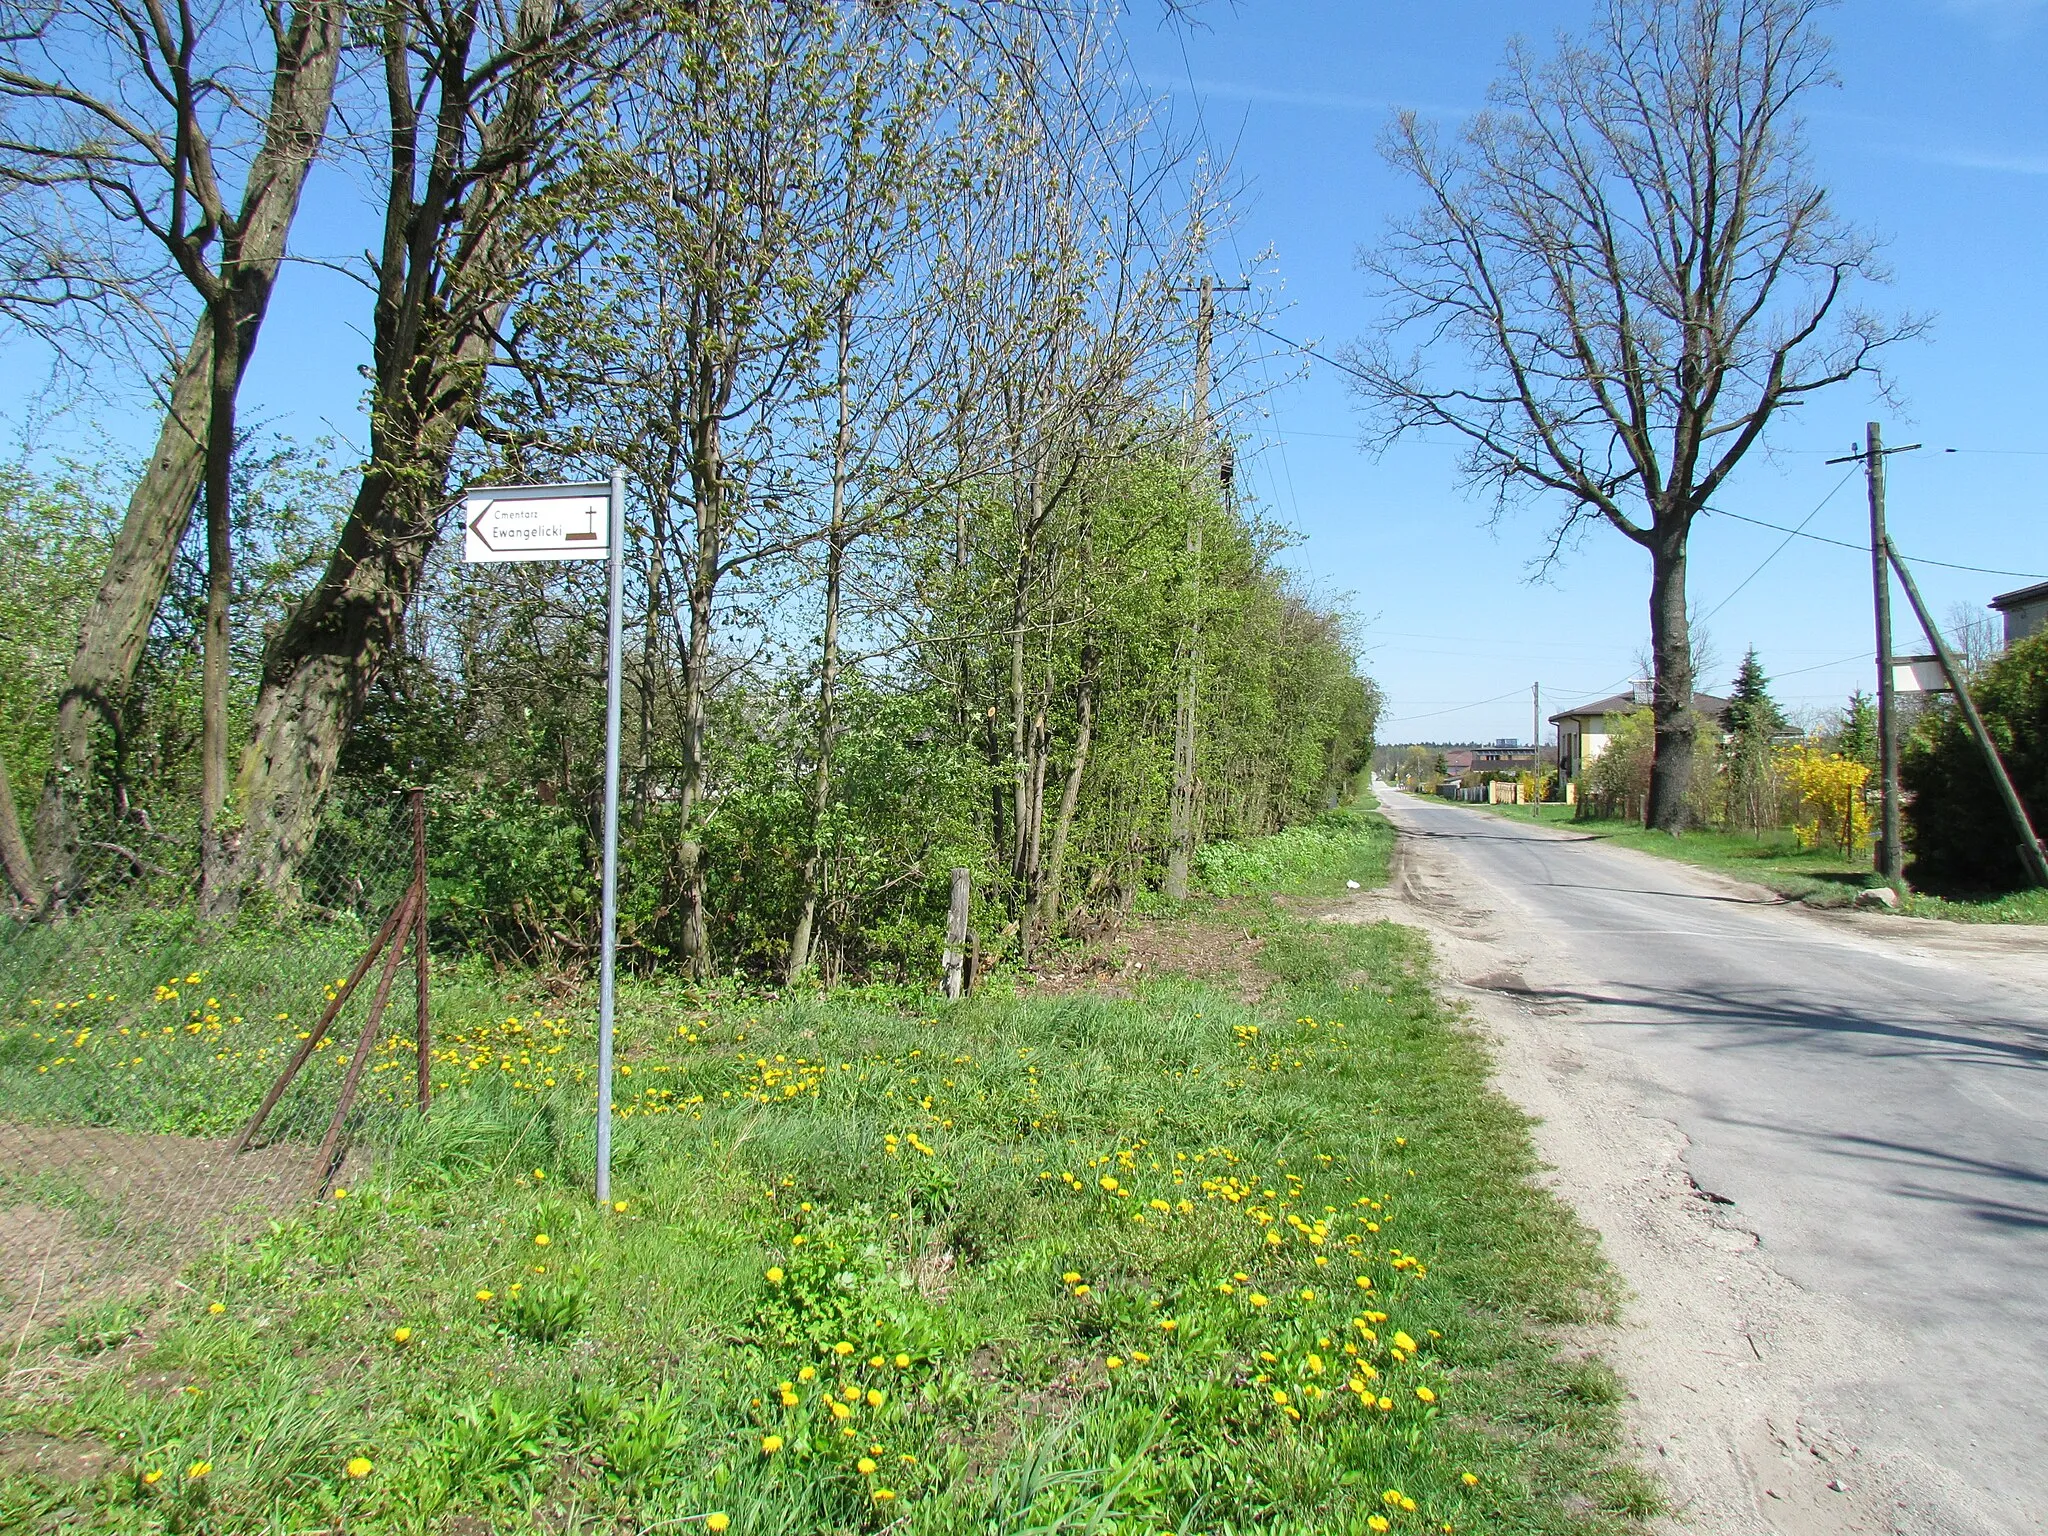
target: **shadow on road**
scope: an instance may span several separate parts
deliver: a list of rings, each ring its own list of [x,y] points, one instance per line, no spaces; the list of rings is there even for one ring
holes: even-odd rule
[[[2020,1018],[1977,1017],[1967,1029],[1941,1020],[1876,1019],[1848,1004],[1829,1004],[1779,990],[1710,987],[1693,984],[1652,987],[1617,984],[1605,992],[1571,988],[1516,988],[1514,995],[1533,1004],[1566,1005],[1582,1013],[1588,1024],[1652,1029],[1666,1023],[1704,1026],[1719,1032],[1701,1043],[1713,1052],[1802,1049],[1819,1037],[1864,1046],[1866,1056],[1928,1059],[1958,1065],[1995,1066],[2025,1070],[2048,1069],[2048,1028]],[[1634,1011],[1641,1017],[1617,1017]]]

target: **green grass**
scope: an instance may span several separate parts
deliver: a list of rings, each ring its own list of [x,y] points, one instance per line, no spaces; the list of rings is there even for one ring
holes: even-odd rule
[[[1649,831],[1630,819],[1577,819],[1574,806],[1474,806],[1508,819],[1557,827],[1748,880],[1810,905],[1829,907],[1850,905],[1858,891],[1881,883],[1867,855],[1845,856],[1834,849],[1801,849],[1790,829],[1753,835],[1700,828],[1677,836]],[[1991,923],[2048,923],[2048,891],[2032,890],[1978,899],[1948,899],[1921,892],[1909,892],[1901,909],[1910,915],[1962,922]]]
[[[551,1003],[533,978],[459,974],[448,992],[443,1092],[431,1117],[378,1121],[383,1157],[357,1186],[195,1266],[120,1358],[76,1359],[71,1333],[29,1342],[22,1359],[71,1361],[6,1410],[5,1428],[107,1446],[109,1470],[79,1486],[0,1477],[0,1528],[76,1532],[664,1530],[778,1532],[1622,1532],[1657,1510],[1654,1492],[1618,1451],[1618,1384],[1599,1362],[1558,1356],[1554,1331],[1606,1315],[1611,1291],[1588,1234],[1539,1189],[1524,1118],[1486,1088],[1483,1053],[1435,996],[1425,944],[1410,929],[1297,921],[1264,895],[1235,897],[1226,915],[1263,938],[1263,997],[1166,976],[1128,995],[1019,993],[1000,981],[962,1005],[891,991],[713,997],[642,983],[623,996],[615,1210],[589,1198],[588,999]],[[46,1116],[115,1107],[125,1122],[188,1124],[196,1110],[177,1073],[153,1075],[184,1108],[154,1112],[138,1084],[98,1100],[37,1071],[18,1032],[0,1084]],[[1384,866],[1391,837],[1379,819],[1353,815],[1314,857],[1277,857],[1289,889],[1314,891]],[[233,1030],[186,1032],[161,1038],[230,1082],[215,1119],[234,1121]]]

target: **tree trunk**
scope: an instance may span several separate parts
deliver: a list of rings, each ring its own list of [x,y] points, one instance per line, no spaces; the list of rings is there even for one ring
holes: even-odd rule
[[[35,848],[46,878],[60,894],[74,882],[79,808],[92,787],[95,727],[120,728],[120,717],[203,478],[209,402],[216,375],[209,323],[202,320],[172,379],[169,407],[145,473],[133,492],[99,589],[81,628],[58,713],[52,769],[36,813]],[[220,274],[232,295],[240,343],[235,364],[236,385],[252,354],[308,172],[324,136],[341,47],[345,7],[340,0],[304,0],[281,35],[264,136],[247,174],[234,263]]]
[[[1060,806],[1043,880],[1044,894],[1039,918],[1047,932],[1056,928],[1060,918],[1064,861],[1091,746],[1097,668],[1099,664],[1099,650],[1092,638],[1084,642],[1081,661],[1081,676],[1077,696],[1077,731],[1073,755],[1063,785]]]
[[[4,757],[0,755],[0,864],[19,903],[30,912],[39,911],[46,903],[46,894],[22,834]]]
[[[230,518],[231,470],[234,444],[236,395],[240,377],[241,339],[230,297],[212,306],[213,361],[207,429],[204,505],[207,552],[207,581],[202,650],[200,850],[199,916],[208,922],[232,915],[235,905],[231,871],[231,836],[221,826],[227,787],[227,700],[229,657],[229,611],[232,577],[232,544]]]
[[[252,731],[235,786],[243,832],[233,879],[238,892],[255,885],[289,902],[296,866],[310,848],[341,751],[376,679],[402,643],[406,612],[435,539],[454,453],[482,398],[486,370],[528,247],[515,215],[532,167],[537,126],[555,77],[562,9],[548,0],[523,0],[508,46],[520,62],[501,77],[468,74],[477,15],[432,36],[413,35],[404,9],[389,11],[377,43],[384,55],[389,134],[388,179],[372,331],[374,368],[369,464],[325,572],[268,645]],[[420,184],[420,139],[412,66],[423,51],[442,83],[427,174]],[[467,137],[478,118],[485,123],[473,147]],[[504,83],[501,95],[482,96],[494,80]]]
[[[704,756],[715,593],[722,574],[724,470],[717,420],[705,422],[690,467],[696,506],[696,544],[688,585],[690,624],[685,653],[681,743],[682,771],[677,803],[685,835],[677,855],[684,902],[681,952],[688,973],[699,980],[710,977],[712,964],[705,911],[703,851],[695,821],[704,782]]]
[[[1186,592],[1188,603],[1182,649],[1176,660],[1181,675],[1176,704],[1172,786],[1169,808],[1168,857],[1163,893],[1171,900],[1184,900],[1188,894],[1193,850],[1197,842],[1197,686],[1201,660],[1201,572],[1205,511],[1191,493],[1186,550],[1188,569]]]
[[[1651,829],[1675,833],[1686,829],[1697,723],[1692,711],[1693,671],[1685,587],[1686,549],[1683,529],[1676,537],[1664,537],[1652,546],[1651,639],[1655,675],[1653,693],[1654,748],[1645,820]]]
[[[845,360],[850,342],[850,309],[843,300],[838,314],[838,374],[835,387],[837,414],[833,453],[826,573],[825,611],[823,616],[815,766],[808,805],[806,851],[800,877],[799,906],[786,966],[786,979],[792,982],[809,963],[819,895],[823,848],[823,824],[829,803],[835,722],[834,709],[839,666],[839,632],[845,535],[846,494],[851,446],[851,414]]]

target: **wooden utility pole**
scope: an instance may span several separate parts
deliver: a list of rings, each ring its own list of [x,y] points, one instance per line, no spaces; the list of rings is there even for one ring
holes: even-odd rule
[[[1540,681],[1532,682],[1532,730],[1530,739],[1532,758],[1532,781],[1535,786],[1531,805],[1540,806],[1542,800],[1540,762]],[[1531,813],[1540,816],[1540,810]]]
[[[1202,658],[1201,631],[1201,573],[1204,518],[1198,495],[1190,505],[1186,549],[1189,574],[1188,605],[1175,723],[1173,783],[1169,811],[1168,858],[1164,889],[1170,900],[1187,898],[1196,828],[1197,768],[1196,717],[1198,679]],[[1210,413],[1211,367],[1216,293],[1248,291],[1249,283],[1220,288],[1212,276],[1204,275],[1199,284],[1193,409],[1195,462],[1198,468],[1208,464],[1213,446]],[[1224,484],[1228,486],[1229,470],[1224,469]]]
[[[1869,422],[1865,451],[1830,460],[1829,464],[1862,462],[1866,470],[1871,527],[1871,547],[1878,684],[1878,721],[1881,799],[1880,824],[1874,855],[1875,868],[1889,882],[1896,884],[1904,878],[1899,799],[1899,764],[1891,636],[1890,579],[1886,549],[1885,459],[1888,454],[1914,451],[1920,444],[1884,449],[1879,423]]]

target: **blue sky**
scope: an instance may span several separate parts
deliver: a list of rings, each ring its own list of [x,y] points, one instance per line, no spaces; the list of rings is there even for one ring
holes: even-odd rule
[[[1847,451],[1875,415],[1892,443],[1924,441],[1930,449],[1891,459],[1889,510],[1895,540],[1906,556],[2048,575],[2048,528],[2039,481],[2048,470],[2048,425],[2042,424],[2048,153],[2048,3],[2035,0],[1862,0],[1832,14],[1841,86],[1816,98],[1810,117],[1814,160],[1845,214],[1886,237],[1895,281],[1877,302],[1935,316],[1931,337],[1892,356],[1900,407],[1881,406],[1861,384],[1844,385],[1780,423],[1769,458],[1753,458],[1721,504],[1762,520],[1796,525],[1839,485],[1809,531],[1852,542],[1869,537],[1863,483],[1824,461]],[[1596,529],[1545,584],[1525,580],[1548,521],[1534,509],[1489,529],[1485,507],[1459,493],[1448,444],[1413,442],[1376,459],[1358,450],[1358,420],[1338,372],[1315,364],[1302,382],[1281,385],[1256,424],[1269,445],[1243,476],[1303,537],[1291,558],[1327,591],[1348,593],[1363,620],[1369,666],[1391,697],[1383,740],[1528,737],[1531,681],[1543,683],[1544,712],[1622,684],[1647,636],[1647,557],[1615,533]],[[1249,187],[1226,266],[1275,248],[1278,332],[1335,346],[1364,333],[1375,312],[1354,256],[1412,196],[1383,166],[1373,146],[1392,106],[1408,104],[1453,120],[1481,103],[1511,33],[1540,42],[1592,15],[1590,0],[1435,0],[1427,5],[1338,0],[1250,0],[1208,6],[1185,37],[1136,21],[1128,32],[1142,80],[1201,121]],[[1717,684],[1754,643],[1788,707],[1819,711],[1874,683],[1868,554],[1797,540],[1755,574],[1782,536],[1721,518],[1695,532],[1690,588],[1719,658]],[[1918,576],[1937,617],[2028,581],[1927,567]]]
[[[1860,385],[1844,386],[1786,420],[1721,502],[1765,521],[1796,524],[1830,495],[1810,530],[1852,542],[1868,536],[1861,482],[1823,461],[1848,450],[1876,413],[1892,442],[1925,441],[1930,450],[1892,460],[1890,521],[1905,553],[1970,566],[2048,573],[2048,532],[2038,480],[2048,471],[2048,427],[2042,420],[2048,180],[2048,0],[1863,0],[1834,14],[1842,87],[1817,98],[1811,121],[1815,160],[1845,213],[1886,236],[1896,281],[1879,301],[1935,316],[1932,336],[1892,357],[1902,408],[1878,407]],[[1391,698],[1384,740],[1527,737],[1530,682],[1543,684],[1544,712],[1622,686],[1646,637],[1647,559],[1619,536],[1599,529],[1542,585],[1526,581],[1547,521],[1533,510],[1494,528],[1457,486],[1448,445],[1420,442],[1369,457],[1340,374],[1316,365],[1272,390],[1247,425],[1266,442],[1241,479],[1301,535],[1290,557],[1325,592],[1347,595],[1360,618],[1368,665]],[[1342,0],[1208,0],[1191,32],[1157,26],[1152,0],[1138,0],[1126,33],[1142,79],[1187,127],[1198,120],[1246,184],[1241,221],[1221,264],[1241,267],[1270,245],[1277,331],[1336,347],[1364,333],[1374,315],[1354,254],[1411,195],[1382,165],[1373,146],[1391,108],[1410,104],[1451,119],[1479,104],[1512,31],[1538,40],[1587,20],[1592,0],[1435,0],[1428,5]],[[1792,709],[1821,711],[1873,682],[1868,556],[1799,540],[1765,564],[1780,535],[1712,518],[1695,533],[1691,590],[1719,658],[1718,684],[1753,643]],[[369,238],[356,166],[316,169],[293,240],[302,263],[281,284],[243,395],[245,414],[306,440],[327,433],[357,444],[368,304],[362,287],[317,262],[355,257]],[[1925,566],[1921,582],[1938,616],[2027,580]],[[151,425],[102,409],[102,425],[119,440]],[[15,367],[13,391],[33,387],[33,368]],[[1266,377],[1285,382],[1294,364],[1276,359]]]

